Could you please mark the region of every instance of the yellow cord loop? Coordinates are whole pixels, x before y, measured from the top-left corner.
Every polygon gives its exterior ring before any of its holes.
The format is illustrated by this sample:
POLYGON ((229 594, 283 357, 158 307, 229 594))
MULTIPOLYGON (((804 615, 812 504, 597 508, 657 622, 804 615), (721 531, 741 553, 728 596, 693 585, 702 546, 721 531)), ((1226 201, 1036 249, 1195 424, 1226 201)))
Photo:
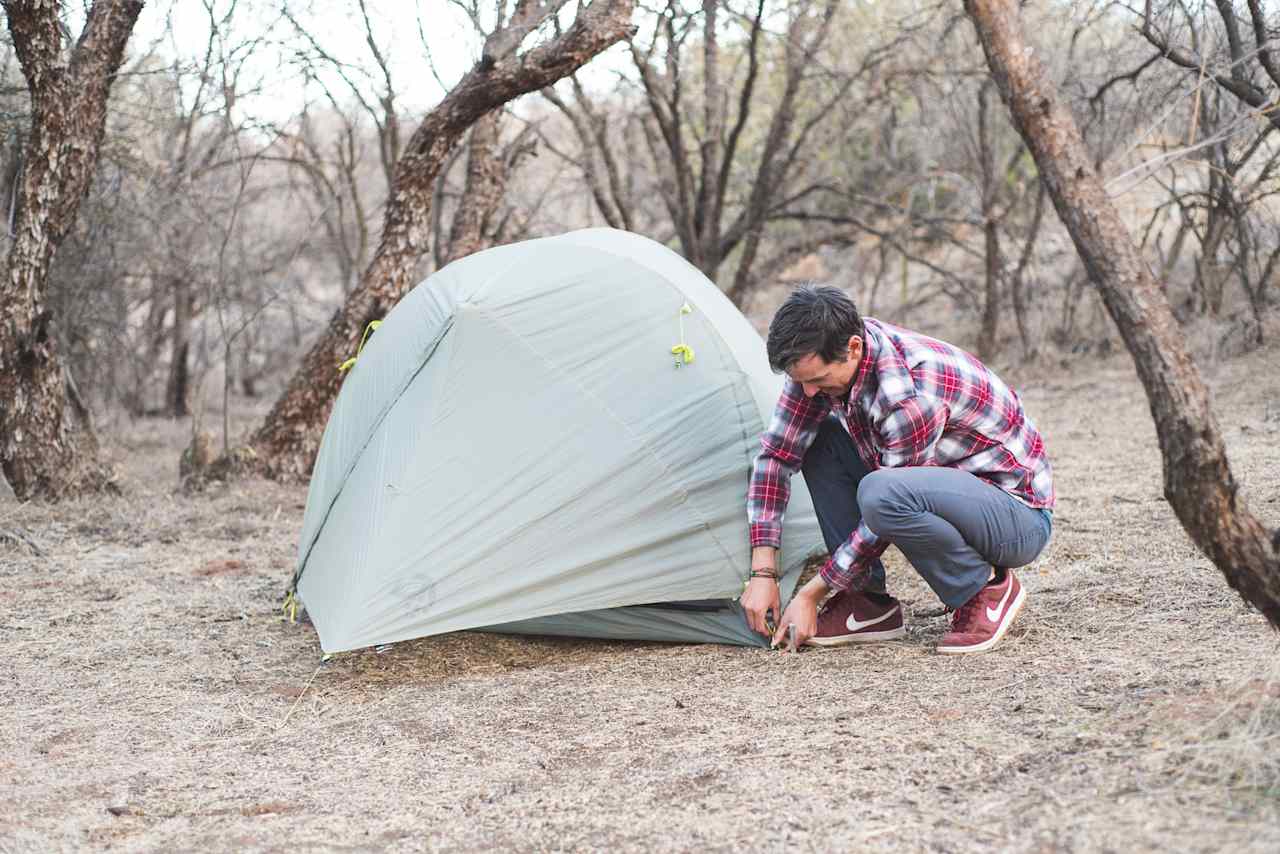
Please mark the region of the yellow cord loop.
POLYGON ((683 321, 684 315, 691 314, 693 310, 687 302, 681 306, 678 317, 680 338, 679 343, 671 348, 671 353, 676 356, 675 365, 677 369, 683 364, 689 364, 693 362, 695 357, 693 348, 686 344, 683 321))
POLYGON ((297 614, 299 603, 293 591, 289 591, 282 606, 282 610, 291 624, 296 623, 297 614))
POLYGON ((340 373, 344 373, 354 366, 370 334, 382 324, 382 320, 374 320, 367 325, 357 350, 356 356, 350 358, 339 365, 338 369, 340 373))

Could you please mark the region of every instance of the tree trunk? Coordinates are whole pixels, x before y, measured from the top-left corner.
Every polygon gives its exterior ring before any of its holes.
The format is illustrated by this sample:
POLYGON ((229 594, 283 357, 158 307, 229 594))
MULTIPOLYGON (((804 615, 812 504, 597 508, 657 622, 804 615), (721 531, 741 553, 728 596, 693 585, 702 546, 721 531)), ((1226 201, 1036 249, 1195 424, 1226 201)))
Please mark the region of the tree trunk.
POLYGON ((367 323, 382 318, 409 288, 416 264, 427 248, 433 188, 447 156, 470 127, 486 114, 520 95, 545 87, 577 70, 601 51, 630 35, 634 0, 596 0, 581 7, 573 24, 561 34, 519 55, 519 45, 547 13, 542 5, 518 4, 517 18, 488 38, 481 59, 422 121, 396 162, 392 190, 387 202, 381 241, 368 268, 314 345, 250 443, 252 467, 270 477, 283 480, 303 479, 310 473, 328 416, 342 381, 336 367, 354 353, 367 323))
POLYGON ((52 313, 46 306, 47 279, 55 252, 71 228, 94 175, 105 127, 109 89, 124 57, 124 49, 143 4, 137 0, 97 0, 88 11, 84 30, 66 63, 59 4, 51 2, 4 0, 9 29, 32 99, 32 124, 19 185, 13 239, 4 278, 0 282, 0 464, 18 499, 61 497, 108 486, 111 475, 97 461, 97 444, 90 425, 68 406, 64 369, 56 347, 52 313))
POLYGON ((441 262, 445 264, 486 248, 490 222, 501 202, 506 186, 506 172, 500 144, 501 110, 494 110, 476 122, 470 132, 465 187, 453 220, 446 251, 441 254, 441 262))
POLYGON ((252 357, 257 341, 246 336, 242 343, 239 354, 239 383, 242 395, 248 398, 257 398, 259 394, 258 383, 262 374, 262 368, 255 366, 252 357))
POLYGON ((500 108, 485 116, 472 128, 467 145, 468 155, 464 187, 446 240, 441 239, 439 225, 435 229, 437 243, 434 250, 439 266, 512 239, 512 233, 524 230, 515 221, 512 211, 504 212, 502 204, 506 188, 523 158, 536 154, 537 148, 531 129, 526 128, 506 144, 501 143, 504 124, 500 108))
POLYGON ((965 8, 975 27, 994 78, 1020 132, 1031 151, 1056 208, 1131 353, 1150 404, 1164 463, 1164 494, 1186 531, 1242 596, 1261 611, 1273 626, 1280 628, 1280 532, 1270 533, 1249 511, 1233 479, 1205 385, 1187 349, 1169 305, 1140 256, 1098 176, 1074 119, 1023 36, 1017 0, 965 0, 965 8))
POLYGON ((166 387, 166 408, 172 417, 184 417, 190 413, 190 399, 189 348, 194 310, 194 301, 190 284, 184 279, 176 279, 173 283, 174 319, 171 334, 171 358, 169 375, 166 387))
POLYGON ((1210 184, 1205 235, 1196 264, 1196 279, 1200 300, 1197 312, 1215 317, 1220 316, 1227 273, 1218 259, 1219 250, 1225 238, 1230 221, 1229 204, 1224 194, 1229 192, 1217 170, 1210 170, 1210 184))
POLYGON ((166 389, 168 414, 176 419, 190 415, 189 341, 185 339, 180 341, 175 338, 169 376, 166 389))
POLYGON ((1037 182, 1037 194, 1032 221, 1029 227, 1021 256, 1010 281, 1010 292, 1016 323, 1022 344, 1024 357, 1029 360, 1035 358, 1038 353, 1038 348, 1029 330, 1024 292, 1026 271, 1031 260, 1043 218, 1044 202, 1046 192, 1042 183, 1037 182))
POLYGON ((984 257, 985 279, 983 312, 977 352, 980 359, 990 362, 1000 351, 999 329, 1000 307, 1000 282, 1003 266, 999 237, 999 220, 996 209, 998 184, 1002 177, 995 173, 994 152, 988 124, 988 98, 989 84, 985 83, 978 90, 977 140, 979 165, 982 180, 981 197, 981 209, 984 227, 984 257))
POLYGON ((999 240, 999 225, 997 220, 988 213, 984 226, 985 287, 983 312, 978 345, 978 356, 985 361, 991 361, 1000 351, 999 328, 1000 306, 1000 281, 1003 264, 999 240))

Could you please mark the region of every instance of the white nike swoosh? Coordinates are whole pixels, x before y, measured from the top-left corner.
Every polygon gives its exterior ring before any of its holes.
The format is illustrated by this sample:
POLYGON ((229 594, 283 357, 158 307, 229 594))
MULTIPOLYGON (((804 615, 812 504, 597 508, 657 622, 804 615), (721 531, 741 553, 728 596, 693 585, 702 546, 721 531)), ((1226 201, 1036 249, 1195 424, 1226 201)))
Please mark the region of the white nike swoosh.
POLYGON ((846 624, 848 630, 855 632, 873 625, 883 622, 891 617, 900 608, 896 605, 895 608, 877 618, 866 621, 857 621, 852 613, 847 619, 846 624))
POLYGON ((1006 591, 997 607, 994 609, 987 607, 986 614, 989 620, 993 622, 998 622, 1004 609, 1012 589, 1011 581, 1007 586, 1006 591))

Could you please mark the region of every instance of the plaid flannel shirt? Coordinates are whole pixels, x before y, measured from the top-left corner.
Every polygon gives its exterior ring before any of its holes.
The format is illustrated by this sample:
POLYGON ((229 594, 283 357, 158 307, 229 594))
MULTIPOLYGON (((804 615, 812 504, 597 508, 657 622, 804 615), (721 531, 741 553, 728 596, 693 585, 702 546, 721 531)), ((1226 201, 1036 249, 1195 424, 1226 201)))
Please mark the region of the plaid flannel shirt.
MULTIPOLYGON (((788 378, 754 463, 747 499, 751 546, 780 546, 783 517, 790 495, 790 477, 799 470, 824 418, 835 415, 849 434, 860 457, 871 471, 882 467, 947 466, 967 471, 997 486, 1032 508, 1052 509, 1055 501, 1052 472, 1041 435, 1024 411, 1016 393, 976 358, 952 345, 866 317, 863 354, 847 399, 837 400, 822 393, 806 398, 800 385, 788 378)), ((870 565, 889 545, 862 523, 835 552, 820 573, 827 584, 835 590, 861 589, 869 579, 870 565)))

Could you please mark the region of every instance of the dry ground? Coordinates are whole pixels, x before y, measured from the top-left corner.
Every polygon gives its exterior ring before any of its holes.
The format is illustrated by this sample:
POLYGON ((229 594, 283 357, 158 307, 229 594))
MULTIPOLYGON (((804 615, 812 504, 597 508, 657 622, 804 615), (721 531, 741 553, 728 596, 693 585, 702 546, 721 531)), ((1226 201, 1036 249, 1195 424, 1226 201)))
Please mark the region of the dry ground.
MULTIPOLYGON (((1280 675, 1277 639, 1189 543, 1160 496, 1160 465, 1146 404, 1126 359, 1079 361, 1014 377, 1051 444, 1061 498, 1054 541, 1041 563, 1024 574, 1029 606, 1010 640, 993 654, 949 660, 931 652, 944 623, 936 601, 899 560, 890 580, 909 608, 910 634, 896 645, 788 654, 732 648, 453 635, 334 658, 323 666, 312 629, 282 621, 276 607, 291 566, 305 491, 254 481, 190 497, 175 492, 177 459, 188 425, 152 422, 125 425, 106 438, 126 473, 126 496, 52 506, 0 503, 0 850, 568 849, 1029 850, 1280 850, 1280 675)), ((1280 349, 1274 347, 1215 367, 1211 377, 1236 472, 1256 513, 1280 524, 1280 349)))

